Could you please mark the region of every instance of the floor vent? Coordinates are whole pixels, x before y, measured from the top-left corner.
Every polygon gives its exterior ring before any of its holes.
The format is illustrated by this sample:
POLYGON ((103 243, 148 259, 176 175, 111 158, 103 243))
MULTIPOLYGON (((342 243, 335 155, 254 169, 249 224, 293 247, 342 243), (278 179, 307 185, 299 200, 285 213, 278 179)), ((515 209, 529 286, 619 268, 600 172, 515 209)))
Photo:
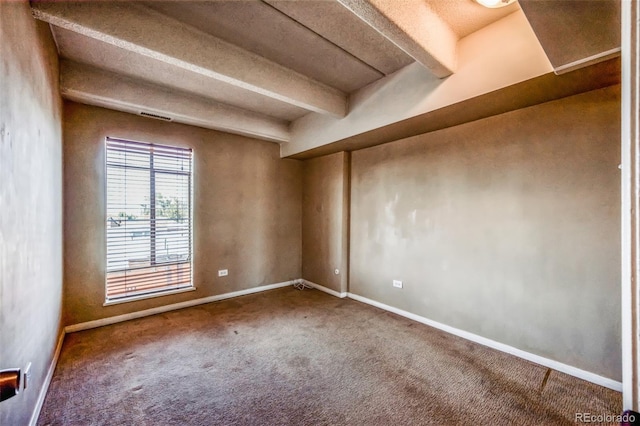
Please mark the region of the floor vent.
POLYGON ((166 121, 172 121, 172 118, 142 111, 139 114, 139 115, 156 119, 166 121))

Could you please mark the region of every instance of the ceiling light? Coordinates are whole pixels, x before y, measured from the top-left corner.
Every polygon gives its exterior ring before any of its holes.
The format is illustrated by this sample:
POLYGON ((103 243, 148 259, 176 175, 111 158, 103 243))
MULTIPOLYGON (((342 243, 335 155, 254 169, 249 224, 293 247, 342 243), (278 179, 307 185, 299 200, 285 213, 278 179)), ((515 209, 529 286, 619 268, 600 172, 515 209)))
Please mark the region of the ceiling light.
POLYGON ((506 6, 516 1, 514 0, 474 0, 479 4, 488 8, 498 8, 506 6))

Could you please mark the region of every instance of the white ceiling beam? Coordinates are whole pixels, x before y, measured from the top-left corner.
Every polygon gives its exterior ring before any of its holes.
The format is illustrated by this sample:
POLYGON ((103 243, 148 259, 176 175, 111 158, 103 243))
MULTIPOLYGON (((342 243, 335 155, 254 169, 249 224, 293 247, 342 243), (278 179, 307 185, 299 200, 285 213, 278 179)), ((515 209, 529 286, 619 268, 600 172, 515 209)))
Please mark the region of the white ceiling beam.
POLYGON ((458 37, 445 21, 422 0, 337 0, 343 5, 395 44, 436 76, 440 78, 448 77, 456 71, 456 48, 458 37))
MULTIPOLYGON (((416 62, 374 83, 351 94, 349 117, 338 119, 311 113, 296 120, 290 125, 291 141, 281 145, 281 157, 296 156, 320 147, 353 138, 360 138, 370 141, 389 137, 388 141, 402 139, 415 130, 423 129, 429 115, 452 107, 495 92, 499 103, 500 91, 510 86, 552 73, 553 69, 522 11, 519 10, 460 40, 458 50, 460 67, 456 73, 445 79, 439 79, 416 62), (398 133, 393 133, 390 128, 399 129, 398 133)), ((535 97, 539 87, 531 93, 518 94, 508 101, 508 105, 523 105, 522 100, 527 96, 535 97)), ((491 103, 475 106, 475 114, 497 107, 491 103)), ((457 111, 456 115, 471 117, 473 111, 457 111)), ((450 119, 445 117, 438 120, 446 122, 450 119)))
POLYGON ((86 65, 62 59, 60 63, 60 89, 63 97, 74 101, 137 114, 145 112, 167 117, 176 122, 229 132, 276 142, 287 142, 289 138, 288 122, 261 114, 230 106, 188 94, 178 95, 174 91, 135 79, 126 77, 86 65))
POLYGON ((167 88, 189 93, 218 102, 260 113, 267 113, 274 117, 291 121, 309 113, 309 111, 304 109, 215 80, 174 66, 165 62, 141 55, 68 30, 52 26, 54 36, 58 49, 60 57, 96 67, 108 71, 153 83, 167 88))
POLYGON ((141 5, 125 2, 32 2, 32 12, 36 18, 57 26, 184 69, 232 85, 315 112, 341 117, 347 113, 347 101, 344 93, 203 32, 141 5))

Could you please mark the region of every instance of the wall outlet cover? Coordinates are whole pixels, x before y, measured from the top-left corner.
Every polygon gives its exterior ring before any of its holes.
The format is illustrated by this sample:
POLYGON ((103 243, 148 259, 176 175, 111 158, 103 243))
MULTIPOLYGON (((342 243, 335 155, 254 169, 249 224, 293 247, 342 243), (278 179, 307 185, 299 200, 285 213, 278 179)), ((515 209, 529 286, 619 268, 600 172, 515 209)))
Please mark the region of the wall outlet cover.
POLYGON ((31 379, 31 368, 32 364, 30 361, 25 368, 23 372, 23 390, 26 390, 31 379))
POLYGON ((403 282, 398 280, 393 280, 393 287, 399 288, 403 288, 403 282))
POLYGON ((222 269, 224 270, 218 270, 218 275, 219 277, 228 276, 228 270, 226 269, 222 269))

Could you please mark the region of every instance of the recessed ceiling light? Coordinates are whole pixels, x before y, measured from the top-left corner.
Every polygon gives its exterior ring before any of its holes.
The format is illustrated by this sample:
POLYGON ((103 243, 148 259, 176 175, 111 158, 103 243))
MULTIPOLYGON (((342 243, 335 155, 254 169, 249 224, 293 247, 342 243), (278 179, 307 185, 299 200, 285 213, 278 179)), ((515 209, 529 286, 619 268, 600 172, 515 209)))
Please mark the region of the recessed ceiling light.
POLYGON ((516 1, 517 0, 474 0, 479 4, 488 8, 498 8, 506 6, 516 1))

